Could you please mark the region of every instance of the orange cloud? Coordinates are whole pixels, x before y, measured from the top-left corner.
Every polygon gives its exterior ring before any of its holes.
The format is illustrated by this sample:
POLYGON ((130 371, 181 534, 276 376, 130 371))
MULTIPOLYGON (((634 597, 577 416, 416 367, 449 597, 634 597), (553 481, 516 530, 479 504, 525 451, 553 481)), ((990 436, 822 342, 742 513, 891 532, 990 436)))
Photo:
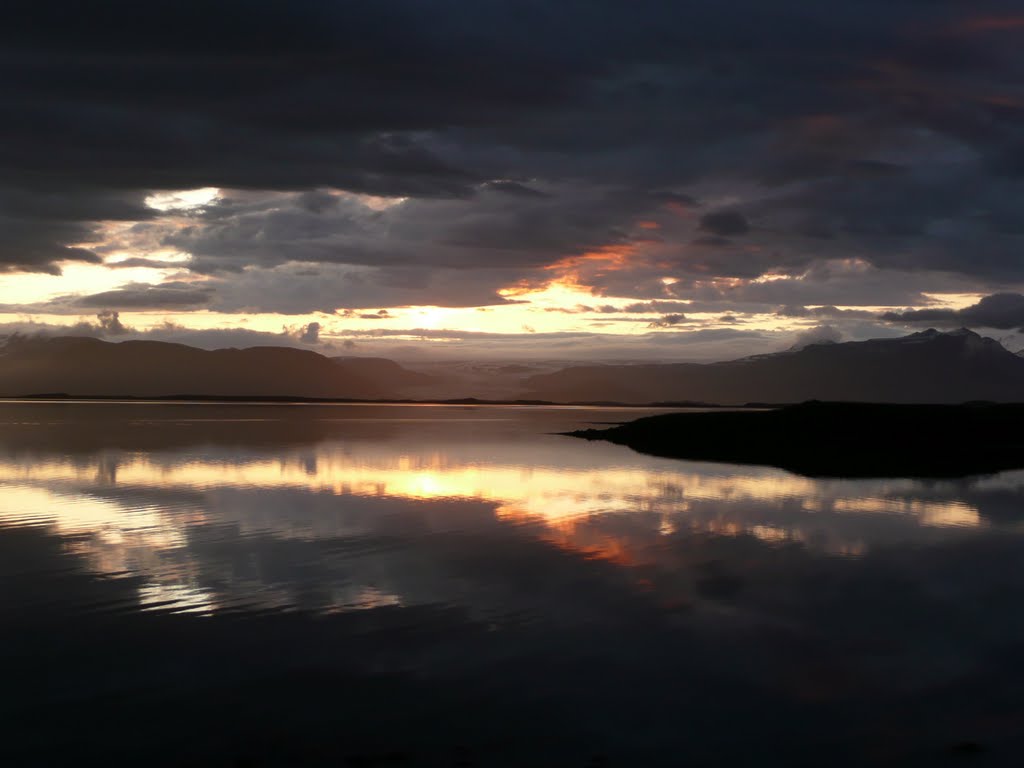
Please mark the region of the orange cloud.
POLYGON ((1020 108, 1024 107, 1024 99, 1012 94, 993 93, 979 97, 979 101, 995 106, 1013 108, 1020 108))
POLYGON ((565 257, 543 268, 543 272, 549 275, 538 279, 525 279, 513 286, 504 289, 499 293, 505 297, 525 294, 555 285, 587 290, 586 278, 596 278, 611 272, 621 271, 636 266, 640 260, 636 258, 641 242, 603 246, 583 253, 565 257))
POLYGON ((1013 16, 986 16, 971 18, 961 24, 960 30, 966 32, 979 33, 1004 31, 1024 29, 1024 15, 1017 15, 1013 16))
POLYGON ((677 201, 669 201, 664 204, 665 209, 682 218, 693 218, 695 215, 691 206, 677 201))
POLYGON ((603 246, 594 250, 566 257, 544 268, 548 271, 568 271, 588 265, 599 265, 606 271, 616 271, 626 268, 637 251, 637 243, 603 246))
MULTIPOLYGON (((885 95, 891 98, 906 99, 910 97, 929 103, 944 104, 959 102, 998 107, 1018 108, 1024 105, 1024 100, 1015 94, 982 86, 923 78, 911 68, 889 58, 871 63, 878 76, 874 78, 862 78, 852 82, 856 87, 885 95)), ((1021 28, 1024 28, 1024 17, 1021 17, 1021 28)))
POLYGON ((826 113, 821 113, 802 117, 798 121, 806 134, 813 136, 831 136, 846 128, 846 124, 842 117, 838 115, 826 113))

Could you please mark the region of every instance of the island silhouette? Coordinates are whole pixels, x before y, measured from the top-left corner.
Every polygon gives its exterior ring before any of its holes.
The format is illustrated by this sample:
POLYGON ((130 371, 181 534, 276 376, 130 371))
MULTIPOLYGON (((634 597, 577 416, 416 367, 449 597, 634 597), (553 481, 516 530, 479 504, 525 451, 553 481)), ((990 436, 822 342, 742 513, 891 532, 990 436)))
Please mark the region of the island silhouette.
POLYGON ((572 432, 572 436, 621 444, 647 454, 688 460, 771 465, 803 475, 822 477, 958 477, 1024 468, 1024 404, 969 403, 957 405, 926 405, 808 402, 776 409, 675 413, 651 416, 607 429, 591 429, 572 432))

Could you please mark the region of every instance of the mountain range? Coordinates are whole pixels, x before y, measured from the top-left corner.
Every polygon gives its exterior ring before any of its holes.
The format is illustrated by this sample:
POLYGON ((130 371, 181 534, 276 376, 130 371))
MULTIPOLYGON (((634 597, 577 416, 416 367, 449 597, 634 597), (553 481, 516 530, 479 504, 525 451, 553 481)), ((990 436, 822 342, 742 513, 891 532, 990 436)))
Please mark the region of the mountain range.
POLYGON ((910 403, 954 403, 978 400, 1005 402, 1024 401, 1024 358, 1005 349, 999 342, 966 329, 945 333, 931 329, 899 338, 840 343, 824 342, 782 352, 710 364, 593 365, 572 367, 526 379, 527 396, 558 401, 603 400, 634 403, 691 401, 732 405, 751 403, 793 403, 811 400, 910 403))
POLYGON ((279 397, 361 399, 520 398, 558 402, 617 402, 634 404, 695 402, 734 405, 753 403, 792 403, 813 400, 906 403, 953 403, 971 401, 1024 402, 1024 357, 1009 351, 996 341, 963 329, 946 333, 930 330, 899 338, 839 343, 819 343, 787 351, 710 364, 687 363, 545 366, 492 366, 487 378, 469 379, 415 370, 383 358, 343 357, 330 358, 311 351, 282 347, 207 350, 158 341, 109 342, 87 337, 11 337, 0 349, 0 396, 40 395, 166 397, 181 395, 208 397, 279 397))
POLYGON ((87 337, 13 337, 0 351, 0 396, 53 395, 163 397, 178 395, 203 396, 382 399, 404 397, 432 378, 407 369, 388 359, 351 357, 329 358, 311 351, 282 347, 205 350, 179 344, 154 341, 128 341, 113 343, 87 337))

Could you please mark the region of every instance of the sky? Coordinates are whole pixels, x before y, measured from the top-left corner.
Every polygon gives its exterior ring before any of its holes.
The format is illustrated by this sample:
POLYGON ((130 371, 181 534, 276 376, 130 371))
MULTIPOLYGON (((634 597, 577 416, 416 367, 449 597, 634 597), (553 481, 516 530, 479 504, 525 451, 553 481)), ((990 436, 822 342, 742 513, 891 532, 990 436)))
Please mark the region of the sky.
POLYGON ((1024 346, 1024 17, 1019 2, 929 0, 644 2, 620 0, 417 1, 107 0, 102 3, 6 0, 0 17, 0 333, 86 334, 110 339, 151 338, 211 347, 286 344, 333 354, 382 355, 403 359, 720 360, 822 340, 854 340, 965 326, 999 339, 1015 351, 1024 346))

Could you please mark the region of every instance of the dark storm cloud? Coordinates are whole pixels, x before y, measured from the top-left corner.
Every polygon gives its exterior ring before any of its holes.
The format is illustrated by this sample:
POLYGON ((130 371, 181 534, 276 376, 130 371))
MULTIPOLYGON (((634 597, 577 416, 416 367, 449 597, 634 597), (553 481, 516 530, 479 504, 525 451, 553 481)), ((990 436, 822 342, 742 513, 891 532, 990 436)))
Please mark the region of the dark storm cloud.
POLYGON ((859 261, 821 261, 804 268, 792 269, 780 279, 757 282, 742 281, 735 284, 731 282, 672 287, 676 296, 698 302, 690 311, 720 311, 728 304, 741 310, 774 312, 778 306, 835 306, 846 307, 869 306, 912 306, 928 302, 926 293, 956 292, 966 286, 962 278, 943 273, 924 273, 908 270, 881 270, 859 261))
POLYGON ((706 214, 700 218, 700 229, 718 236, 727 237, 745 234, 750 231, 750 226, 746 218, 739 211, 726 210, 706 214))
POLYGON ((408 266, 530 269, 545 265, 564 256, 636 239, 640 236, 629 231, 635 219, 648 210, 650 200, 624 189, 565 184, 541 195, 508 194, 484 184, 473 199, 392 199, 382 203, 361 195, 316 191, 316 205, 309 204, 312 193, 261 193, 230 191, 224 198, 193 214, 186 227, 157 222, 136 227, 135 236, 194 254, 191 269, 202 272, 237 270, 249 265, 271 266, 294 261, 359 265, 388 269, 408 266))
POLYGON ((679 218, 677 230, 659 231, 664 242, 688 243, 699 233, 737 242, 706 241, 668 265, 672 273, 749 277, 780 269, 802 269, 824 258, 859 258, 886 269, 946 271, 995 282, 1024 280, 1019 209, 1024 199, 1022 137, 1024 60, 1019 29, 977 23, 1015 11, 1010 1, 986 0, 960 8, 919 1, 812 4, 795 0, 636 4, 618 0, 525 4, 501 0, 357 3, 238 1, 216 3, 112 0, 100 6, 56 0, 10 0, 0 11, 0 65, 16 75, 0 83, 0 228, 0 266, 48 270, 64 259, 95 261, 93 221, 151 219, 142 202, 148 190, 203 187, 296 192, 286 210, 248 210, 232 202, 197 216, 185 230, 163 233, 168 245, 194 254, 199 272, 297 262, 525 271, 601 245, 629 241, 638 215, 667 210, 679 218), (409 200, 380 214, 393 239, 384 239, 372 217, 321 191, 324 187, 409 200))
POLYGON ((487 182, 485 186, 487 189, 499 191, 509 195, 523 197, 544 197, 545 193, 517 182, 505 180, 497 180, 495 181, 487 182))
POLYGON ((319 335, 321 328, 321 324, 316 322, 312 322, 306 325, 299 336, 299 341, 306 343, 315 344, 319 342, 319 335))
POLYGON ((787 305, 777 309, 774 313, 782 317, 801 318, 845 318, 866 320, 874 318, 876 314, 866 310, 840 309, 834 306, 807 307, 800 305, 787 305))
POLYGON ((305 314, 315 311, 331 313, 340 308, 374 310, 387 306, 430 305, 456 307, 511 304, 516 301, 496 295, 495 286, 513 283, 521 273, 506 269, 482 269, 478 270, 400 266, 383 269, 356 268, 337 264, 285 265, 272 268, 250 268, 240 272, 210 278, 205 284, 216 292, 207 309, 224 312, 272 312, 284 314, 305 314))
POLYGON ((78 242, 91 236, 92 230, 88 225, 76 222, 57 222, 51 225, 36 221, 19 220, 0 212, 0 229, 3 233, 3 239, 0 245, 0 268, 7 270, 37 271, 57 274, 59 270, 55 263, 62 261, 78 261, 98 264, 101 258, 87 248, 69 247, 60 244, 64 242, 78 242))
MULTIPOLYGON (((55 262, 64 261, 99 262, 101 257, 86 245, 94 239, 94 220, 137 220, 149 218, 154 213, 143 204, 143 194, 136 192, 110 192, 90 187, 78 187, 75 177, 59 175, 41 179, 41 186, 9 187, 0 179, 0 269, 18 269, 30 271, 56 272, 55 262)), ((0 106, 0 119, 3 119, 3 106, 0 106)))
POLYGON ((144 268, 163 269, 181 269, 185 266, 181 262, 147 258, 141 257, 130 257, 119 261, 106 263, 107 267, 119 269, 140 267, 144 268))
MULTIPOLYGON (((280 336, 289 341, 296 341, 302 344, 317 345, 321 343, 320 334, 323 327, 321 323, 317 322, 311 322, 307 324, 294 327, 290 327, 286 326, 280 336)), ((263 334, 269 337, 270 334, 263 334)))
POLYGON ((69 302, 76 307, 108 307, 115 306, 122 310, 173 309, 193 308, 209 303, 212 297, 212 291, 208 288, 187 283, 170 282, 155 286, 144 284, 134 284, 118 289, 79 297, 69 302))
POLYGON ((686 322, 687 319, 685 315, 676 313, 678 314, 667 314, 649 322, 647 328, 669 328, 680 324, 686 322))
POLYGON ((978 327, 1024 331, 1024 295, 1013 293, 1001 293, 984 297, 976 304, 958 310, 950 309, 927 309, 885 313, 881 318, 887 322, 899 323, 930 324, 950 326, 978 327))
POLYGON ((635 303, 627 305, 621 309, 610 308, 610 311, 615 312, 633 313, 654 312, 672 313, 673 312, 679 313, 694 309, 689 303, 684 302, 662 301, 652 301, 648 302, 635 303))
POLYGON ((119 312, 110 310, 102 310, 97 314, 98 328, 100 335, 113 336, 123 335, 132 331, 120 321, 119 312))
POLYGON ((92 294, 71 294, 58 296, 48 301, 31 304, 0 304, 0 312, 23 314, 43 313, 61 315, 79 315, 84 310, 112 310, 135 312, 139 311, 182 310, 205 308, 215 297, 214 283, 200 284, 177 281, 169 281, 161 284, 131 283, 115 289, 92 294))

